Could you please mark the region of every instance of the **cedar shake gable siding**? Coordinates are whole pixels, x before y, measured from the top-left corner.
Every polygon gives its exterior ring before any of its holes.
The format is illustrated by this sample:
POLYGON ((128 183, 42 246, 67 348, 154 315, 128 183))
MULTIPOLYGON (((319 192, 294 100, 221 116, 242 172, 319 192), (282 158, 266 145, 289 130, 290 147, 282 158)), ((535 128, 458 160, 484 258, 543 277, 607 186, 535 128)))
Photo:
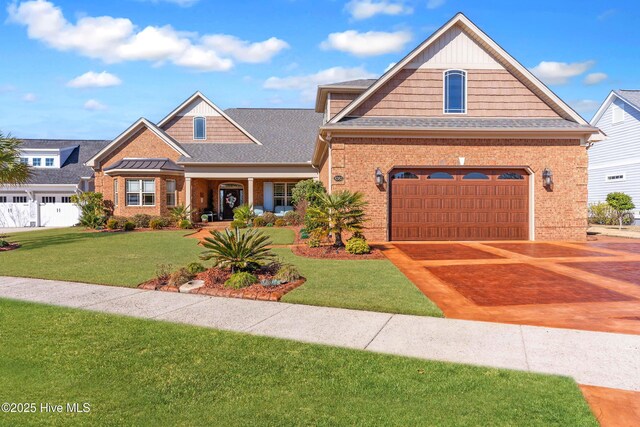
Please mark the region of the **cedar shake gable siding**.
POLYGON ((202 140, 193 139, 193 121, 195 116, 176 116, 163 126, 164 131, 180 143, 254 143, 251 139, 230 122, 224 116, 206 116, 206 139, 202 140))

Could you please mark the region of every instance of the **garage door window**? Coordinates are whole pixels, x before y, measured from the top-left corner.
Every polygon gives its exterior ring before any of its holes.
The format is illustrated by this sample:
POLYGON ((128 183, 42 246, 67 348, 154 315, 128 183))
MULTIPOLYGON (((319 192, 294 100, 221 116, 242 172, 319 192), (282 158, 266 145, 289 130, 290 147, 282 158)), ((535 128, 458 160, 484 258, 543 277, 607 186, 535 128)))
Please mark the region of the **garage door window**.
POLYGON ((7 197, 5 196, 0 196, 0 203, 7 203, 7 197))
POLYGON ((56 202, 56 198, 53 196, 43 196, 42 199, 42 203, 54 203, 56 202))
POLYGON ((25 196, 13 196, 13 203, 27 203, 27 197, 25 196))
POLYGON ((463 179, 466 180, 489 180, 490 178, 486 174, 478 172, 471 172, 464 175, 463 179))
POLYGON ((523 175, 513 172, 507 172, 503 173, 497 178, 503 180, 508 180, 515 179, 520 180, 524 179, 523 175))
POLYGON ((394 179, 419 179, 419 178, 416 174, 409 172, 398 172, 391 177, 394 179))
POLYGON ((71 203, 71 197, 69 196, 62 196, 61 199, 61 203, 71 203))
POLYGON ((429 179, 446 179, 450 180, 454 179, 453 175, 450 174, 450 173, 439 171, 440 172, 435 172, 431 174, 426 178, 429 179))

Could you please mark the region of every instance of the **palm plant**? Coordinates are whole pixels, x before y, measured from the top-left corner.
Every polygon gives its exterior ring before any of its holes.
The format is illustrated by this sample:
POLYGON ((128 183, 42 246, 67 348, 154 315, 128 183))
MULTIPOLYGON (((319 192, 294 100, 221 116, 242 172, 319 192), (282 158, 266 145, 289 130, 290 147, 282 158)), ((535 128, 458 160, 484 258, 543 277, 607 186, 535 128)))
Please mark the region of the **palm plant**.
POLYGON ((256 216, 251 206, 247 204, 243 204, 233 209, 234 217, 234 221, 240 221, 245 224, 249 224, 256 216))
POLYGON ((335 240, 334 247, 345 247, 342 238, 343 231, 357 232, 361 231, 365 220, 365 214, 363 209, 367 204, 362 193, 344 190, 329 194, 320 194, 315 205, 308 208, 307 213, 309 223, 315 224, 315 229, 310 231, 324 235, 333 234, 335 240))
POLYGON ((257 229, 252 229, 241 233, 237 227, 235 232, 225 228, 224 233, 216 230, 210 231, 211 237, 206 237, 203 246, 209 250, 205 252, 199 257, 205 260, 214 259, 214 266, 222 268, 231 268, 231 272, 242 271, 253 271, 271 261, 276 256, 268 247, 272 243, 268 236, 265 235, 257 229))
POLYGON ((170 210, 170 216, 172 220, 175 224, 180 224, 181 221, 186 220, 190 220, 192 215, 193 210, 189 206, 179 205, 170 210))
POLYGON ((21 141, 8 135, 4 136, 0 131, 0 185, 14 185, 25 184, 29 179, 31 175, 31 170, 29 166, 20 162, 20 152, 19 148, 21 141))

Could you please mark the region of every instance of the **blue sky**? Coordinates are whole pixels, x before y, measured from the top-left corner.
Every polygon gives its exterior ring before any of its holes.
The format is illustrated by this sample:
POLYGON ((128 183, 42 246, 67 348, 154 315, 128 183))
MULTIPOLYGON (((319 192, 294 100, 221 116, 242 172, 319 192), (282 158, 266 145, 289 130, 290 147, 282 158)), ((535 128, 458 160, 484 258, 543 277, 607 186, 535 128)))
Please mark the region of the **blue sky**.
POLYGON ((640 16, 640 3, 634 0, 611 2, 580 0, 547 1, 399 0, 273 0, 249 1, 181 0, 113 0, 106 2, 41 0, 5 2, 0 32, 0 130, 21 137, 111 139, 142 115, 156 122, 196 90, 201 91, 221 107, 312 107, 316 84, 381 75, 390 64, 396 62, 460 10, 518 60, 536 73, 588 120, 611 89, 640 89, 640 34, 635 30, 640 16))

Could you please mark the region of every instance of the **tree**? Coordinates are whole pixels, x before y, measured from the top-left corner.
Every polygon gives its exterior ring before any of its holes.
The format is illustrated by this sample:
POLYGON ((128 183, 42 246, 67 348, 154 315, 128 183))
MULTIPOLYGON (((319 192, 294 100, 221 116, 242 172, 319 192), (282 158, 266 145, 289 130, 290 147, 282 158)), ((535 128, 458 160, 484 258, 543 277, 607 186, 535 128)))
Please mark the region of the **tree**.
POLYGON ((72 203, 79 207, 81 211, 80 224, 86 227, 95 229, 104 225, 108 216, 107 209, 101 193, 91 192, 85 192, 78 195, 78 194, 71 196, 72 203))
POLYGON ((310 205, 314 205, 322 194, 326 194, 326 190, 322 182, 312 179, 298 181, 292 190, 292 204, 297 207, 301 202, 306 201, 310 205))
POLYGON ((317 225, 315 229, 310 231, 326 236, 332 233, 335 239, 334 246, 339 248, 345 246, 341 236, 344 231, 357 232, 361 232, 365 218, 365 214, 363 209, 367 204, 362 193, 344 190, 329 194, 321 194, 318 198, 315 206, 310 206, 307 211, 310 222, 317 225))
POLYGON ((31 175, 31 168, 26 164, 20 163, 20 149, 21 141, 8 135, 4 136, 0 131, 0 185, 17 185, 27 183, 31 175))
POLYGON ((629 211, 635 208, 635 206, 630 196, 624 193, 620 192, 614 192, 608 194, 606 199, 607 203, 614 211, 617 218, 619 222, 619 229, 622 229, 623 222, 625 215, 627 215, 629 211))

